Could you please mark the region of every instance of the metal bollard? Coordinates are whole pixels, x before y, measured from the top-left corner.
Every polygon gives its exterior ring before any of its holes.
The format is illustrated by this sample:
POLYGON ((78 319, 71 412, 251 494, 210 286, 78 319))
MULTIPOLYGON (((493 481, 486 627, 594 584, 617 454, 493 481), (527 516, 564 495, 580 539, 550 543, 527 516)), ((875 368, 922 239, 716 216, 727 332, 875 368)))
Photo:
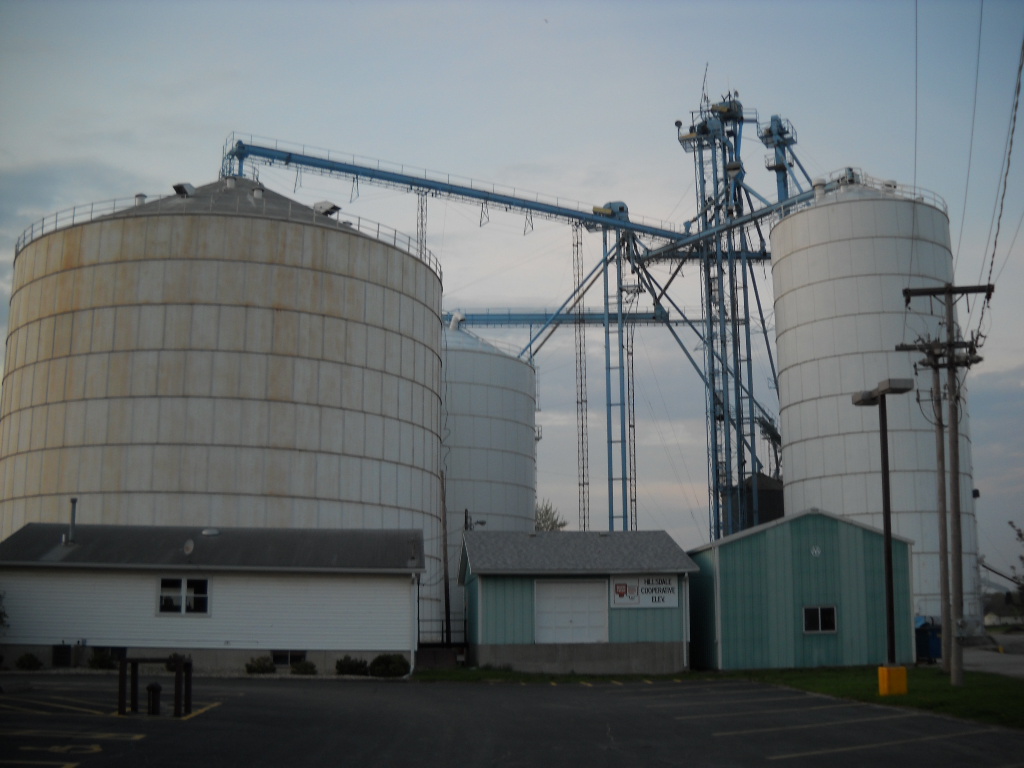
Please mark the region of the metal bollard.
POLYGON ((159 683, 153 682, 147 686, 148 715, 160 715, 160 696, 162 688, 159 683))

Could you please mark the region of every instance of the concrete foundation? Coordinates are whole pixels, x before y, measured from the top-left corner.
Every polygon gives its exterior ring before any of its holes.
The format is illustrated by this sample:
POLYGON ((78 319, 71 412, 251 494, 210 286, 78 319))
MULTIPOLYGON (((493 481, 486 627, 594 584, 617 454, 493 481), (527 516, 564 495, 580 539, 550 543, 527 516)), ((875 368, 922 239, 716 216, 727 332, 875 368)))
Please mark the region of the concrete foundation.
POLYGON ((688 669, 688 651, 686 643, 589 643, 585 644, 550 644, 528 645, 519 644, 470 646, 469 663, 475 666, 507 667, 521 672, 561 674, 670 674, 688 669))

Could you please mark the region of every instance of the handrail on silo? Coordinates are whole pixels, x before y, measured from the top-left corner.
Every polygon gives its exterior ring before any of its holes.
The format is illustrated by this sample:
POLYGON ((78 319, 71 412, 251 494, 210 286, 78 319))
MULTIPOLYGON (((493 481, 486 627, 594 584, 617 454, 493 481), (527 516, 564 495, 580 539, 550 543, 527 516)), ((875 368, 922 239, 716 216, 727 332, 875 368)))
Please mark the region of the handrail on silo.
MULTIPOLYGON (((852 185, 870 188, 901 199, 925 203, 940 210, 948 217, 948 206, 944 199, 936 193, 915 186, 897 183, 893 181, 879 179, 863 173, 859 168, 845 168, 829 174, 828 181, 833 193, 837 188, 852 185), (851 177, 856 181, 847 182, 851 177)), ((816 200, 812 199, 781 212, 778 218, 782 218, 796 212, 815 205, 816 200)))
MULTIPOLYGON (((441 279, 442 273, 440 262, 429 249, 424 249, 421 258, 415 239, 393 228, 362 217, 341 220, 319 215, 306 206, 289 201, 285 220, 344 230, 353 230, 386 242, 388 237, 396 248, 402 248, 425 264, 441 279)), ((35 240, 52 232, 137 207, 136 196, 129 198, 117 198, 75 206, 52 213, 29 225, 18 238, 15 245, 15 259, 23 248, 35 240)), ((262 209, 259 213, 240 210, 240 196, 235 202, 235 213, 239 215, 267 215, 267 199, 262 200, 262 209)), ((152 215, 181 215, 185 212, 154 211, 152 215)), ((176 195, 147 196, 147 200, 154 202, 176 195)), ((214 197, 209 199, 209 213, 215 213, 214 197)))

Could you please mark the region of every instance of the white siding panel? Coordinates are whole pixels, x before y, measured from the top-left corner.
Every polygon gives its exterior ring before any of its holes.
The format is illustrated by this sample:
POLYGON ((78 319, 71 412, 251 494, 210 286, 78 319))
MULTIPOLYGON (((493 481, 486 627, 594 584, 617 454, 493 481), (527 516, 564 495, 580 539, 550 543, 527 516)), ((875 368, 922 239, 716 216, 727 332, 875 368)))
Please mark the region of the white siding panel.
POLYGON ((414 637, 415 608, 409 576, 266 575, 181 573, 175 571, 112 573, 12 571, 4 574, 5 605, 10 621, 4 640, 13 644, 56 644, 84 640, 88 646, 104 646, 334 650, 409 650, 414 637), (157 613, 160 577, 208 578, 210 608, 209 615, 171 615, 157 613))

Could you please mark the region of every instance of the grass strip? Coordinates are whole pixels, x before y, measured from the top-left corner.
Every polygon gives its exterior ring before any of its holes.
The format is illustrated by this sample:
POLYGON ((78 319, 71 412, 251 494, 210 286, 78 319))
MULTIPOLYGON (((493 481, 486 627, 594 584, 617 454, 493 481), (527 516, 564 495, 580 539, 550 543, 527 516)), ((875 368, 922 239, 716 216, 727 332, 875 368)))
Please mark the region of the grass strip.
POLYGON ((681 672, 673 675, 651 676, 615 676, 560 674, 529 674, 498 668, 417 669, 413 679, 420 682, 464 682, 468 683, 561 684, 603 683, 651 680, 690 682, 717 680, 742 679, 874 704, 910 708, 987 724, 1024 729, 1024 680, 1001 675, 970 671, 964 672, 964 686, 955 689, 938 667, 908 667, 908 691, 907 695, 882 697, 878 693, 877 667, 853 667, 748 671, 723 673, 709 672, 681 672))
POLYGON ((874 704, 911 708, 994 725, 1024 729, 1024 681, 1003 675, 968 671, 964 673, 964 686, 954 688, 938 667, 908 667, 908 694, 898 696, 879 696, 878 691, 877 667, 853 667, 785 670, 766 670, 741 673, 745 679, 874 704))

